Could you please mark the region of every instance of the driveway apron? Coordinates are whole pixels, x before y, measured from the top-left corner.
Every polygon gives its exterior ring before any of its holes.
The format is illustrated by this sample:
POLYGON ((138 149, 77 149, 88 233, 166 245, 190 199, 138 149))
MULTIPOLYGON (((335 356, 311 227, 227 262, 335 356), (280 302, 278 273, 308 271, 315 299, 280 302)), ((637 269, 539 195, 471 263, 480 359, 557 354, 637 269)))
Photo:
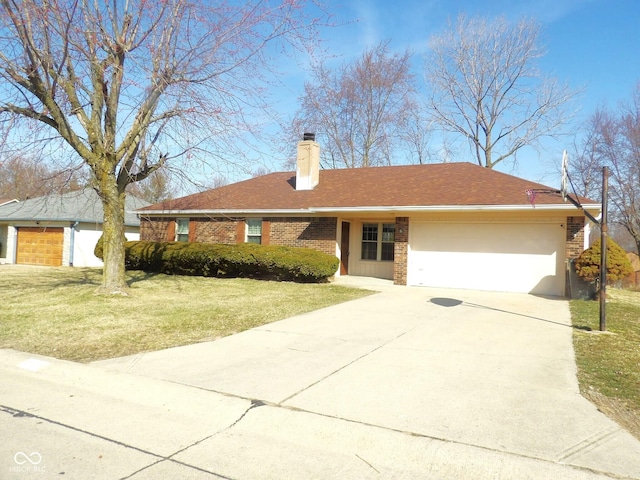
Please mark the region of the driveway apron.
POLYGON ((185 463, 217 451, 215 467, 233 478, 283 478, 287 476, 313 478, 362 474, 354 465, 365 466, 373 478, 382 471, 396 478, 412 478, 411 472, 425 472, 439 465, 439 473, 424 478, 452 478, 465 473, 475 478, 540 478, 544 475, 577 478, 640 478, 640 443, 579 395, 568 306, 566 300, 529 295, 444 289, 395 287, 378 285, 379 292, 367 297, 280 321, 211 342, 93 363, 102 370, 148 377, 246 400, 254 407, 233 429, 203 442, 183 454, 185 463), (367 455, 346 455, 348 439, 355 436, 368 445, 367 455), (283 458, 283 445, 299 453, 298 467, 276 462, 273 457, 283 458), (232 460, 241 450, 251 460, 242 467, 232 460), (346 456, 343 463, 326 460, 331 453, 346 456), (384 449, 394 452, 395 460, 381 460, 384 449), (560 474, 554 468, 576 467, 560 474))

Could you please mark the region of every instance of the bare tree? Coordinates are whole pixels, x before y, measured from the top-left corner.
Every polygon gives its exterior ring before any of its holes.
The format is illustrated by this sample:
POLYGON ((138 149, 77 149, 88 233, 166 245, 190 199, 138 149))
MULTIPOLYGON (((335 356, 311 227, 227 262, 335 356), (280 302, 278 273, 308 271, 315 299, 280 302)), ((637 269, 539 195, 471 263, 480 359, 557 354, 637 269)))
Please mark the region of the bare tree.
POLYGON ((629 102, 621 105, 619 111, 615 112, 604 108, 598 110, 591 116, 581 149, 581 153, 571 165, 571 173, 584 192, 600 198, 602 175, 602 166, 608 166, 610 170, 609 183, 609 203, 611 210, 609 220, 623 227, 635 242, 636 249, 640 254, 640 84, 639 82, 629 102))
POLYGON ((186 0, 111 1, 59 0, 0 0, 0 77, 4 84, 0 96, 0 120, 15 129, 5 135, 16 141, 24 139, 41 144, 57 138, 90 168, 93 185, 102 200, 104 211, 104 271, 102 288, 108 293, 126 293, 124 265, 124 200, 127 185, 143 180, 170 160, 194 156, 194 149, 210 144, 222 150, 220 143, 231 132, 248 124, 243 114, 248 106, 259 106, 262 92, 259 88, 260 74, 272 64, 270 56, 280 55, 287 46, 306 44, 323 17, 307 18, 302 0, 259 1, 249 2, 186 0))
POLYGON ((19 156, 0 161, 0 198, 9 198, 23 200, 58 193, 64 193, 82 188, 84 181, 80 172, 71 170, 56 171, 43 162, 19 156))
POLYGON ((429 119, 425 117, 424 110, 415 104, 413 108, 408 111, 407 120, 402 132, 401 136, 406 146, 406 150, 407 163, 414 164, 423 164, 433 162, 437 154, 433 151, 431 143, 432 139, 432 125, 429 119))
POLYGON ((602 154, 601 141, 601 130, 612 123, 611 113, 600 107, 588 119, 582 131, 583 136, 580 142, 574 146, 574 154, 569 163, 571 182, 570 188, 574 189, 576 194, 589 198, 597 199, 601 198, 602 180, 602 167, 607 163, 602 154))
POLYGON ((153 204, 171 199, 177 196, 171 184, 171 180, 169 175, 165 169, 158 169, 142 181, 129 184, 127 188, 127 193, 153 204))
POLYGON ((345 63, 335 70, 321 64, 314 66, 313 79, 305 84, 305 92, 301 100, 301 107, 295 118, 293 129, 298 132, 315 131, 328 140, 323 146, 321 162, 323 166, 331 168, 344 167, 352 168, 391 164, 396 146, 401 140, 400 136, 415 105, 412 98, 414 92, 413 77, 410 71, 410 53, 395 54, 389 53, 388 42, 383 42, 374 48, 367 50, 354 63, 345 63))
POLYGON ((491 168, 509 158, 514 159, 517 151, 528 145, 534 145, 544 136, 556 136, 567 119, 567 104, 576 94, 551 77, 544 75, 537 67, 537 62, 545 53, 538 43, 540 26, 532 20, 524 19, 516 23, 510 23, 504 17, 493 20, 481 17, 467 18, 462 14, 448 30, 429 39, 431 50, 426 62, 426 76, 429 83, 429 110, 434 122, 447 132, 463 136, 469 143, 479 165, 491 168))

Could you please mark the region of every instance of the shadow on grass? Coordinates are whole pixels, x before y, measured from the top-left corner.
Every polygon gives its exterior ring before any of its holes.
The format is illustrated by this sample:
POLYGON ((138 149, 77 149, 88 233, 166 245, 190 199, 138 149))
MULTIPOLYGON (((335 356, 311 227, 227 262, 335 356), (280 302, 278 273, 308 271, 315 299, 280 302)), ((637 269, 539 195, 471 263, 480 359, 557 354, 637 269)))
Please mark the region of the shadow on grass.
POLYGON ((162 274, 155 272, 148 272, 136 270, 137 271, 128 271, 128 275, 131 277, 127 281, 127 285, 130 287, 135 284, 155 277, 162 274))
MULTIPOLYGON (((29 279, 28 286, 41 288, 48 291, 54 291, 60 288, 78 286, 85 286, 100 287, 102 283, 103 268, 77 267, 46 267, 46 269, 41 267, 34 267, 32 271, 27 270, 29 279)), ((129 287, 136 283, 145 281, 161 274, 154 272, 132 271, 127 270, 126 274, 127 278, 126 282, 129 287)))
POLYGON ((585 325, 574 325, 574 327, 577 331, 578 330, 589 332, 593 331, 593 328, 589 326, 585 325))
POLYGON ((74 267, 59 267, 66 270, 61 271, 60 269, 53 267, 46 267, 46 269, 39 267, 38 270, 34 270, 33 274, 30 278, 28 285, 34 287, 38 286, 53 291, 59 288, 78 286, 100 286, 102 277, 102 269, 98 269, 74 267), (71 271, 71 275, 67 274, 71 271))

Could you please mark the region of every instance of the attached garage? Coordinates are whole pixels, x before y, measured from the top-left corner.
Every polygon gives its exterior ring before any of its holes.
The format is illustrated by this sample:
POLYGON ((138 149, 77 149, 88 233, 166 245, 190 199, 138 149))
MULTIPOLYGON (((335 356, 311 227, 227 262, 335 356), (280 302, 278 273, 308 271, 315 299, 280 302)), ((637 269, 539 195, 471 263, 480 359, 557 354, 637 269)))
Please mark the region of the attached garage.
POLYGON ((563 296, 565 287, 565 246, 566 230, 562 221, 550 223, 458 223, 412 222, 410 227, 407 278, 408 285, 530 293, 563 296))
POLYGON ((17 241, 16 264, 48 266, 62 266, 64 238, 64 228, 19 227, 17 230, 17 241))

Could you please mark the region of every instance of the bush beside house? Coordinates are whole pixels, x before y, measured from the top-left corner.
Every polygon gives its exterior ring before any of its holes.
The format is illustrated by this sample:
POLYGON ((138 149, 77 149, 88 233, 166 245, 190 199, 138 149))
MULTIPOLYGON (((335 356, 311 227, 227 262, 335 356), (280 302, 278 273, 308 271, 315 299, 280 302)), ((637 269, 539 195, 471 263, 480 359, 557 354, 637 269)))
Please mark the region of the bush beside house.
MULTIPOLYGON (((613 283, 627 277, 633 272, 633 268, 629 260, 625 251, 612 239, 608 237, 607 242, 606 271, 607 284, 613 283)), ((599 281, 600 275, 601 241, 597 240, 592 246, 584 251, 575 262, 575 266, 577 274, 586 281, 591 282, 599 281)))
MULTIPOLYGON (((339 258, 312 249, 302 248, 253 244, 249 243, 232 245, 176 242, 155 242, 137 241, 125 243, 125 260, 127 269, 170 274, 216 277, 242 277, 304 282, 322 282, 336 273, 339 265, 339 258)), ((102 244, 101 240, 96 244, 95 255, 102 258, 102 244)))

